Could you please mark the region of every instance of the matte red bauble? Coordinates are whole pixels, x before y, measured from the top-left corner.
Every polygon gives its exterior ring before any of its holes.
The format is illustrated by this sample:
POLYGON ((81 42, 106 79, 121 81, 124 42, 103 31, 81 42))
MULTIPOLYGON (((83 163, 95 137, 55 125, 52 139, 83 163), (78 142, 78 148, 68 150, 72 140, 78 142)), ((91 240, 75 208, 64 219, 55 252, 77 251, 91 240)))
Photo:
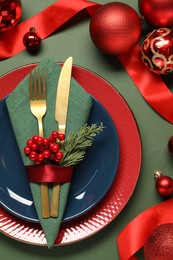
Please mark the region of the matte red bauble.
POLYGON ((139 0, 139 9, 141 13, 144 17, 147 23, 157 28, 162 27, 173 27, 173 1, 171 0, 139 0))
POLYGON ((142 60, 148 69, 155 73, 160 74, 165 74, 169 73, 173 71, 173 29, 165 28, 159 28, 161 29, 156 29, 149 34, 144 40, 141 47, 141 52, 142 60))
POLYGON ((10 29, 17 24, 21 17, 22 12, 22 8, 21 1, 19 0, 0 0, 0 33, 4 32, 10 29))
POLYGON ((173 224, 171 223, 167 224, 164 224, 160 225, 151 232, 144 246, 144 252, 145 260, 172 260, 173 258, 173 224))
POLYGON ((118 2, 112 2, 101 6, 95 13, 92 17, 90 23, 90 35, 93 42, 100 50, 108 54, 113 55, 117 55, 122 54, 129 53, 136 44, 141 34, 141 21, 138 15, 134 9, 128 5, 118 2))

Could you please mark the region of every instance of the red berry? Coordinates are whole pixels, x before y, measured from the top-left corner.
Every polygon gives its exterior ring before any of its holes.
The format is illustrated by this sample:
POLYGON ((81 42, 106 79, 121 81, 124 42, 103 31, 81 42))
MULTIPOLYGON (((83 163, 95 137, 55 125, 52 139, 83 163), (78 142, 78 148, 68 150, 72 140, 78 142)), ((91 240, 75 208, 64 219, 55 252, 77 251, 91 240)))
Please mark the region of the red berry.
POLYGON ((32 139, 33 141, 33 142, 37 143, 39 136, 38 135, 34 135, 32 139))
POLYGON ((58 139, 61 141, 65 140, 65 134, 59 133, 58 135, 58 139))
POLYGON ((50 148, 53 153, 54 151, 54 153, 58 152, 60 148, 58 144, 52 144, 50 148))
POLYGON ((54 145, 54 143, 50 143, 49 146, 50 150, 52 150, 54 145))
POLYGON ((38 154, 37 158, 39 161, 43 161, 44 159, 44 155, 45 154, 42 153, 38 154))
POLYGON ((41 164, 41 161, 37 159, 35 160, 35 164, 38 164, 36 165, 41 164))
POLYGON ((53 131, 51 135, 52 137, 56 139, 57 137, 58 139, 58 132, 57 131, 53 131))
POLYGON ((27 146, 30 147, 31 147, 33 143, 32 139, 28 139, 30 140, 27 140, 27 146))
POLYGON ((63 153, 59 151, 59 152, 56 153, 56 159, 61 160, 63 157, 63 153))
POLYGON ((54 137, 52 136, 49 137, 49 142, 51 143, 55 143, 56 142, 56 138, 52 138, 54 137))
POLYGON ((29 153, 29 158, 31 161, 35 161, 37 158, 37 153, 33 151, 31 151, 30 155, 29 153))
POLYGON ((29 153, 30 155, 31 149, 31 148, 27 146, 24 148, 24 153, 28 155, 29 153))
POLYGON ((32 151, 36 151, 38 147, 39 146, 35 143, 32 143, 31 147, 32 151))
POLYGON ((51 154, 49 150, 44 150, 43 153, 45 159, 48 159, 49 158, 51 154))
POLYGON ((43 144, 43 137, 40 137, 39 135, 37 142, 39 144, 43 144))
POLYGON ((43 138, 43 144, 47 146, 49 143, 49 139, 47 138, 43 138))

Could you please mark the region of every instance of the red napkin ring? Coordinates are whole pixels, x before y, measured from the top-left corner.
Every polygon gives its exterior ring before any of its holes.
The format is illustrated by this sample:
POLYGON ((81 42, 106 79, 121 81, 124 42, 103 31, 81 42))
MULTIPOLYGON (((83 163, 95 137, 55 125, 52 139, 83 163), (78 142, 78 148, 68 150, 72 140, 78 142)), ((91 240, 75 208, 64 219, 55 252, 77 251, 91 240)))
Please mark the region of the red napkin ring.
POLYGON ((41 164, 39 165, 35 165, 25 166, 28 176, 30 182, 43 183, 43 182, 48 183, 48 182, 63 183, 71 182, 72 175, 74 166, 68 166, 68 167, 57 165, 45 164, 41 164))

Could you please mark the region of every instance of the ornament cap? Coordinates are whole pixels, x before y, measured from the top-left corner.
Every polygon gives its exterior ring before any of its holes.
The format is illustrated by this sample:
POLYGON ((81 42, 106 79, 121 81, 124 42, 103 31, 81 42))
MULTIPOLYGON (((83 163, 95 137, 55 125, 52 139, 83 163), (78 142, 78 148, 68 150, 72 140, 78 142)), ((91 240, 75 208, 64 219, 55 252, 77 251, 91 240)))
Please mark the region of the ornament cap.
POLYGON ((162 175, 163 177, 163 173, 159 170, 155 170, 154 172, 154 176, 156 180, 157 179, 161 177, 162 175))
POLYGON ((28 30, 30 31, 34 31, 35 33, 36 29, 34 26, 33 26, 28 30))

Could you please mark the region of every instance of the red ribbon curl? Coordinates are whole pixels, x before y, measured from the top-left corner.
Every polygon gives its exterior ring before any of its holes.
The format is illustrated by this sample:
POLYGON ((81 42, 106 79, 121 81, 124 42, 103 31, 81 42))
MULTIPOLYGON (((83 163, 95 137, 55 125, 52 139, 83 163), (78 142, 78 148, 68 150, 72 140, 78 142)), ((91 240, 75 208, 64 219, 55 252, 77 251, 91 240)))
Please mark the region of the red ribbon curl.
POLYGON ((66 166, 52 165, 46 165, 48 164, 42 165, 33 165, 27 166, 25 167, 27 171, 29 181, 32 182, 40 183, 44 182, 48 183, 49 182, 54 183, 52 182, 58 183, 62 183, 71 182, 72 175, 74 166, 64 167, 66 166))
POLYGON ((118 248, 119 250, 120 260, 133 260, 137 259, 134 255, 139 249, 143 247, 146 240, 150 233, 159 225, 167 223, 173 223, 173 200, 172 198, 168 200, 151 207, 143 212, 130 222, 119 235, 117 239, 118 248))

